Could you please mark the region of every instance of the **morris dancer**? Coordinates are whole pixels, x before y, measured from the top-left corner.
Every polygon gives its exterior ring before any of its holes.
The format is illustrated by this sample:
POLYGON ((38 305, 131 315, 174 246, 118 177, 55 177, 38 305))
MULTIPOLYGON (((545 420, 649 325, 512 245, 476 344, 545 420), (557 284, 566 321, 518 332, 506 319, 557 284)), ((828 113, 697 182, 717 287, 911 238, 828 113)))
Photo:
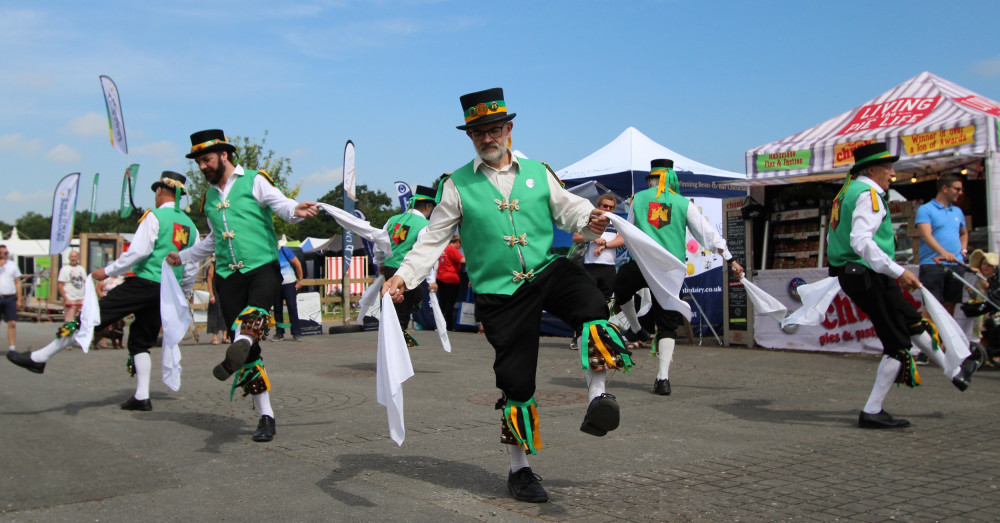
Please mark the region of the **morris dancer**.
MULTIPOLYGON (((876 429, 901 428, 911 425, 909 420, 894 418, 882 408, 884 399, 899 375, 902 382, 910 386, 919 383, 913 358, 922 352, 942 368, 948 368, 944 355, 929 331, 934 329, 904 296, 900 287, 913 290, 921 286, 918 277, 894 262, 895 241, 888 204, 888 190, 894 171, 893 165, 900 157, 891 155, 885 143, 877 142, 857 148, 853 153, 855 163, 833 205, 827 249, 831 276, 836 276, 844 293, 863 311, 868 315, 883 346, 883 356, 879 365, 875 383, 865 406, 859 415, 859 427, 876 429)), ((962 391, 968 388, 975 365, 971 358, 967 358, 950 373, 953 384, 962 391)))
MULTIPOLYGON (((192 246, 199 235, 195 225, 179 207, 179 197, 185 194, 186 177, 176 172, 164 171, 159 180, 153 183, 152 189, 155 193, 156 208, 148 211, 143 215, 128 250, 110 264, 93 272, 90 276, 97 282, 132 271, 136 274, 109 291, 107 295, 99 300, 100 322, 94 330, 98 331, 131 314, 136 316, 129 328, 128 344, 129 356, 128 368, 130 375, 136 377, 136 390, 133 396, 120 405, 123 410, 151 411, 152 405, 149 395, 151 364, 149 349, 156 345, 161 325, 160 296, 162 262, 167 255, 192 246)), ((56 339, 41 349, 28 353, 8 352, 7 357, 12 363, 36 373, 43 373, 49 359, 72 343, 80 322, 73 317, 58 330, 56 339)), ((182 269, 175 266, 174 271, 186 295, 190 296, 198 269, 197 263, 189 263, 182 269)))
POLYGON ((500 87, 460 96, 466 124, 457 127, 466 131, 478 155, 443 181, 440 201, 424 233, 382 290, 391 294, 394 302, 402 302, 405 291, 418 286, 452 238, 453 231, 460 222, 470 282, 476 294, 476 308, 495 353, 496 386, 503 392, 496 409, 504 409, 501 441, 512 446, 508 488, 515 500, 544 503, 549 497, 528 465, 526 453, 535 453, 541 446, 535 390, 541 316, 543 308, 584 333, 584 339, 595 352, 592 368, 587 370, 590 402, 580 430, 601 437, 619 425, 619 409, 614 396, 605 393, 606 368, 628 368, 632 364, 616 329, 607 322, 607 306, 592 279, 572 262, 549 253, 553 241, 552 223, 569 232, 583 232, 591 241, 603 232, 610 220, 586 200, 569 193, 543 163, 512 156, 509 143, 515 113, 508 113, 500 87))
POLYGON ((213 368, 213 374, 219 381, 225 381, 236 372, 232 388, 242 387, 245 396, 252 395, 254 408, 260 415, 258 426, 252 437, 253 441, 264 442, 271 441, 276 433, 274 415, 269 398, 270 383, 262 363, 260 341, 266 339, 272 319, 269 312, 280 289, 282 280, 278 263, 277 238, 272 219, 273 213, 290 223, 297 223, 305 218, 315 216, 319 209, 314 202, 298 203, 282 194, 264 171, 249 170, 238 164, 235 147, 228 142, 222 130, 212 129, 191 134, 192 149, 186 158, 194 159, 210 184, 202 204, 211 232, 189 250, 170 254, 166 260, 173 265, 204 260, 215 252, 217 260, 214 285, 221 300, 222 315, 226 325, 235 330, 232 343, 227 349, 224 360, 213 368))
MULTIPOLYGON (((690 230, 693 237, 709 250, 724 255, 737 278, 742 277, 743 269, 732 257, 723 238, 719 236, 690 201, 679 194, 679 181, 673 169, 673 161, 668 159, 653 159, 651 163, 649 180, 656 179, 658 184, 635 194, 627 220, 653 239, 679 260, 684 262, 686 254, 686 229, 690 230)), ((654 349, 659 361, 659 368, 652 392, 661 395, 671 395, 669 369, 675 347, 676 329, 684 323, 684 317, 676 311, 669 310, 654 297, 651 313, 655 319, 657 331, 654 349)), ((620 268, 615 281, 614 294, 630 324, 629 338, 634 340, 641 339, 642 330, 636 315, 633 299, 635 292, 648 285, 635 260, 631 260, 620 268)))

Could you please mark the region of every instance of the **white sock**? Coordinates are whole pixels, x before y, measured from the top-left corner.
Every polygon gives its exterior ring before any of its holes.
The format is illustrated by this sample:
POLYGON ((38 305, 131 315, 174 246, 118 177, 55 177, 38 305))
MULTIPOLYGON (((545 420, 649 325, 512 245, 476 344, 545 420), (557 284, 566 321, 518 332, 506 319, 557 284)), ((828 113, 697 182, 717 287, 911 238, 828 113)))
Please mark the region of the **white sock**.
POLYGON ((7 349, 10 351, 15 351, 16 349, 17 348, 13 345, 12 345, 7 349))
POLYGON ((593 371, 588 368, 585 372, 589 390, 588 393, 588 400, 591 401, 605 392, 607 370, 597 371, 593 371))
POLYGON ((659 360, 659 368, 657 376, 657 380, 664 380, 669 379, 669 369, 675 346, 675 340, 671 338, 662 338, 657 344, 657 356, 659 360))
POLYGON ((265 391, 261 393, 252 396, 255 408, 261 416, 270 416, 273 420, 274 416, 274 413, 271 406, 269 398, 269 391, 265 391))
POLYGON ((32 352, 30 356, 32 361, 39 363, 47 362, 52 356, 61 351, 73 343, 73 337, 65 337, 63 338, 57 338, 44 347, 32 352))
POLYGON ((638 319, 633 299, 618 305, 628 321, 630 330, 637 333, 642 329, 638 319))
POLYGON ((529 466, 526 451, 520 445, 508 445, 510 452, 510 471, 515 472, 521 469, 529 466))
POLYGON ((927 332, 923 332, 910 338, 914 346, 911 350, 911 354, 914 358, 921 353, 925 354, 930 360, 943 369, 944 374, 949 377, 953 377, 961 371, 960 367, 949 369, 946 357, 942 351, 933 349, 932 340, 932 336, 927 332))
POLYGON ((883 356, 877 371, 876 379, 871 393, 863 411, 870 414, 877 414, 882 411, 882 404, 895 380, 902 365, 901 362, 888 356, 883 356))
POLYGON ((149 392, 151 369, 151 358, 149 352, 143 352, 134 355, 133 360, 136 376, 137 385, 136 386, 135 399, 140 400, 144 400, 149 399, 149 392))

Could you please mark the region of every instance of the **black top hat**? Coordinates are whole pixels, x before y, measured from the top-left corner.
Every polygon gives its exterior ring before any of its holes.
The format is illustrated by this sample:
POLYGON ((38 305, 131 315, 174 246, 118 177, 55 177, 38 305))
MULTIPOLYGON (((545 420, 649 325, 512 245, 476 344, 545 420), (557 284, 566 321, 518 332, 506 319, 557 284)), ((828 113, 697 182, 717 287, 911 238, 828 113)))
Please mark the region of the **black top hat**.
POLYGON ((185 156, 190 159, 194 159, 203 154, 210 152, 222 151, 235 152, 235 147, 227 142, 226 137, 222 130, 216 129, 210 129, 197 132, 190 135, 192 146, 191 151, 185 156))
POLYGON ((517 113, 508 113, 502 88, 493 88, 471 93, 459 97, 464 115, 465 125, 457 126, 459 130, 466 130, 475 126, 496 122, 505 122, 513 119, 517 113))
POLYGON ((418 185, 417 184, 413 200, 416 201, 429 201, 433 203, 437 204, 437 192, 434 188, 418 185))
POLYGON ((654 171, 658 169, 669 169, 673 168, 674 164, 673 160, 669 159, 652 159, 650 165, 650 173, 646 177, 647 179, 653 177, 659 177, 659 173, 654 171))
POLYGON ((894 156, 890 155, 886 144, 882 142, 877 142, 859 147, 853 151, 853 155, 855 163, 850 170, 850 174, 855 174, 866 168, 871 166, 889 163, 893 163, 899 160, 899 156, 894 156))
POLYGON ((171 171, 162 171, 161 178, 152 184, 151 188, 154 192, 159 188, 164 188, 170 191, 180 188, 181 190, 181 195, 186 195, 185 189, 186 177, 179 173, 171 171))

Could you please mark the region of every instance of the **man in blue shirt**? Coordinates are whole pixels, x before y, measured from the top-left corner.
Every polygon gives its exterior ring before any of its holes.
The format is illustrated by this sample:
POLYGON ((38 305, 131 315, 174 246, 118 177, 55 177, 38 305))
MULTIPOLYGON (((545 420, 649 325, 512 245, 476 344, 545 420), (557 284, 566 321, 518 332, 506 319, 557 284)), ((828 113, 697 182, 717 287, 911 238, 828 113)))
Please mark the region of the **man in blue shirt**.
POLYGON ((946 270, 954 271, 961 275, 964 271, 962 267, 967 253, 968 234, 964 215, 962 209, 954 205, 963 191, 963 179, 959 175, 947 173, 940 176, 937 183, 938 192, 934 199, 919 207, 915 219, 915 223, 921 239, 919 246, 919 280, 950 313, 954 313, 955 304, 962 301, 963 286, 961 282, 946 272, 946 270))

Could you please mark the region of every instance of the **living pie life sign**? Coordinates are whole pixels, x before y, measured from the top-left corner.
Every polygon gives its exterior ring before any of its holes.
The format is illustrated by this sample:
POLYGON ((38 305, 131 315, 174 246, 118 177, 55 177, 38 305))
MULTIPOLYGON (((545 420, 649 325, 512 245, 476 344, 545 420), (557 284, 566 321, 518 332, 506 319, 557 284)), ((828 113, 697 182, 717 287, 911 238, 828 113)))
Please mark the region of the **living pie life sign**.
POLYGON ((1000 151, 1000 104, 928 72, 924 72, 858 107, 791 136, 748 150, 746 154, 746 165, 750 178, 772 178, 844 171, 854 164, 853 151, 859 147, 878 141, 888 142, 890 152, 901 156, 901 161, 931 159, 941 155, 983 155, 988 151, 1000 151))

